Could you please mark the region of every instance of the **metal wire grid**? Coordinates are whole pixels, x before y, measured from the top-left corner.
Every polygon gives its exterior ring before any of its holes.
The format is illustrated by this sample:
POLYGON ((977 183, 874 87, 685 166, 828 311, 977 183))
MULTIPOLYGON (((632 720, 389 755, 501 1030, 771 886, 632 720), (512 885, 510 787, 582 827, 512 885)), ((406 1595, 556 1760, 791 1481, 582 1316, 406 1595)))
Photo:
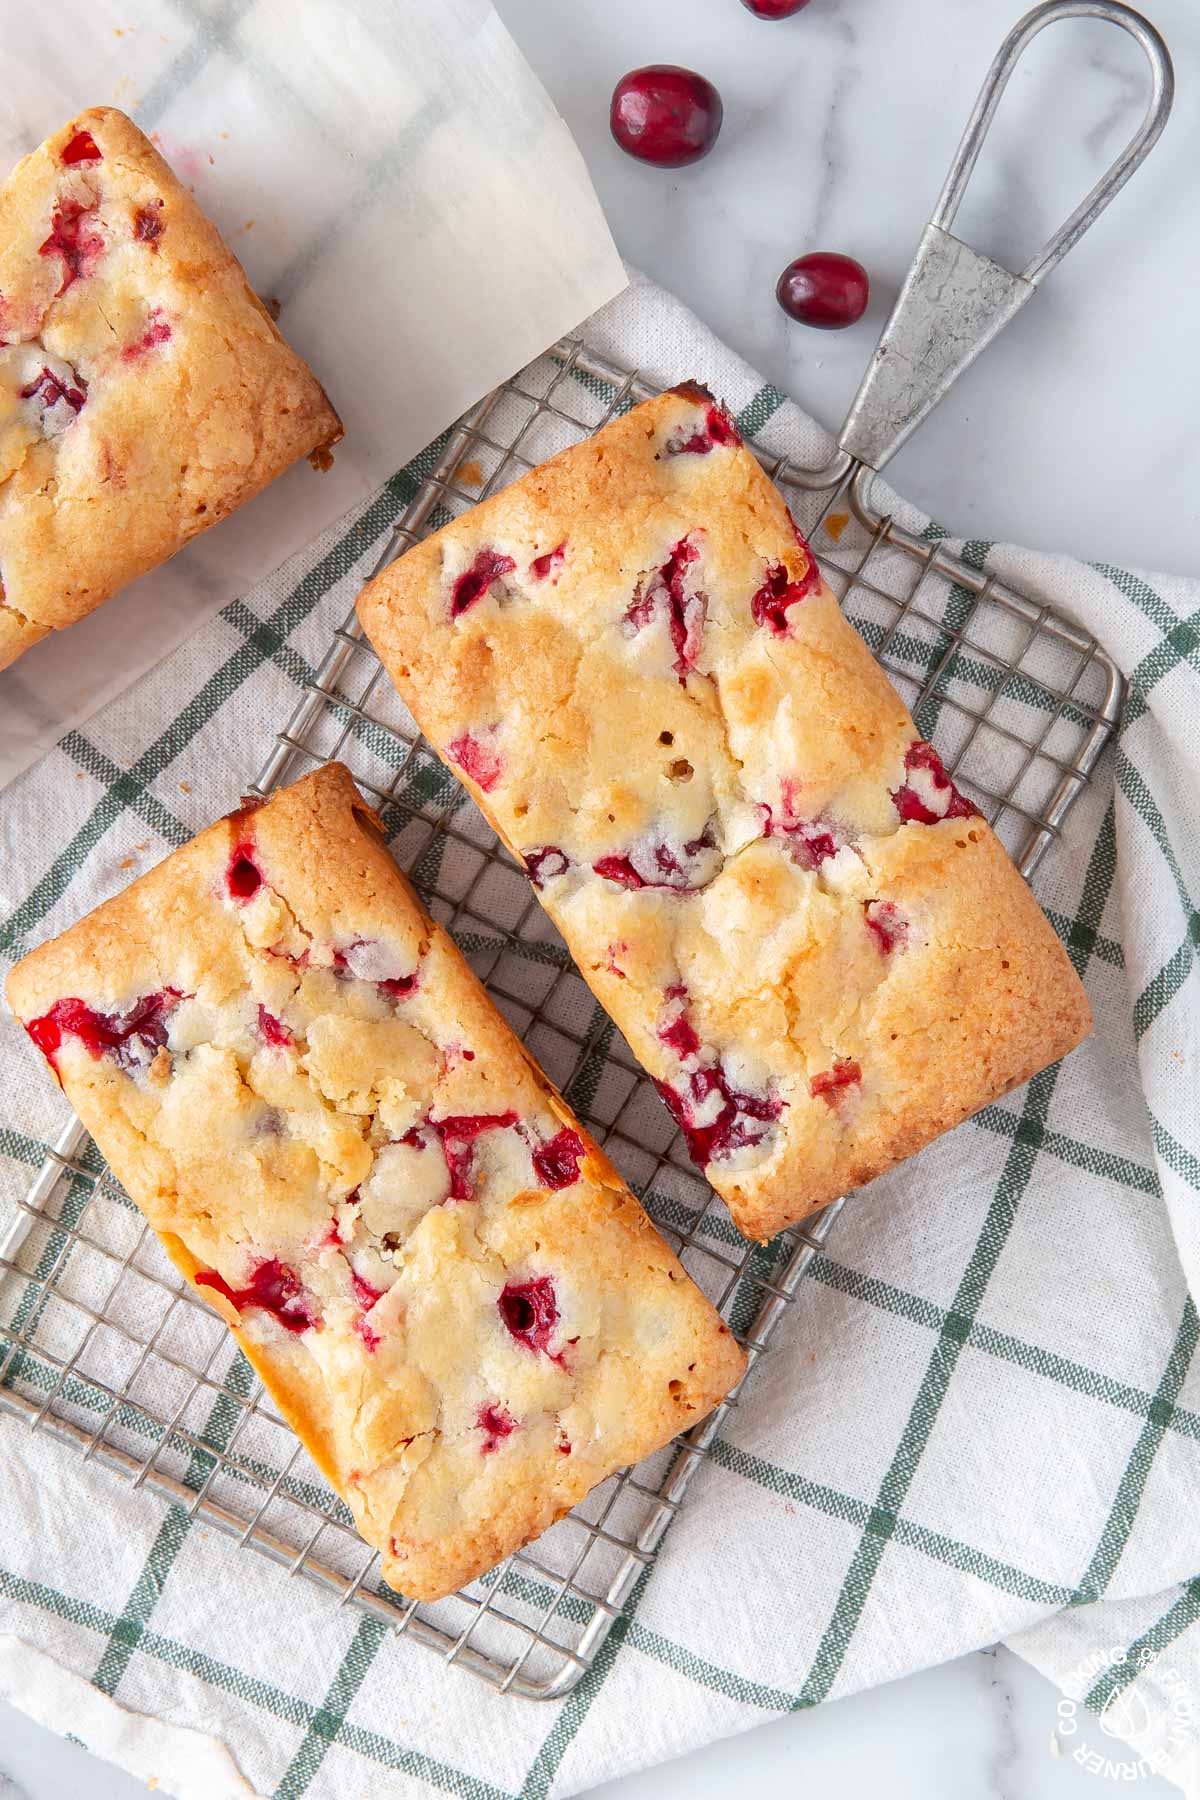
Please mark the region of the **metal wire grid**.
MULTIPOLYGON (((404 1601, 385 1586, 345 1507, 323 1482, 212 1314, 175 1275, 156 1240, 77 1123, 48 1156, 0 1253, 14 1296, 0 1333, 0 1405, 332 1594, 339 1603, 372 1613, 502 1690, 544 1700, 566 1694, 587 1670, 636 1581, 648 1565, 738 1395, 656 1457, 603 1483, 578 1509, 487 1577, 436 1606, 404 1601)), ((763 1248, 746 1245, 687 1158, 672 1124, 624 1043, 613 1036, 511 859, 415 730, 351 615, 337 632, 315 679, 277 739, 254 787, 261 795, 334 755, 347 763, 394 833, 394 849, 437 917, 455 933, 501 1009, 631 1179, 662 1232, 731 1323, 754 1368, 843 1201, 763 1248)), ((1058 831, 1120 715, 1121 677, 1093 639, 872 509, 870 474, 845 460, 818 472, 762 457, 817 549, 824 572, 959 780, 975 795, 1028 875, 1058 831)), ((453 432, 391 537, 380 568, 424 534, 656 390, 631 371, 572 338, 474 408, 453 432)))

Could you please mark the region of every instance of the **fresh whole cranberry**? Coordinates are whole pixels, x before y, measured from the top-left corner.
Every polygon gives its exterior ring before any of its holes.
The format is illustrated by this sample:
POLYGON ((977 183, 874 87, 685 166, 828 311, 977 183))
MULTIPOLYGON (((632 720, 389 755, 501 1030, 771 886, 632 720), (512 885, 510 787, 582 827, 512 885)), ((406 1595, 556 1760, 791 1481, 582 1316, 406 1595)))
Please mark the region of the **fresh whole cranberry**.
POLYGON ((757 17, 766 20, 776 20, 792 16, 802 10, 810 0, 742 0, 742 4, 757 17))
POLYGON ((651 65, 626 73, 614 88, 610 111, 610 129, 617 144, 631 157, 662 167, 681 167, 698 161, 712 149, 720 132, 724 109, 716 88, 700 74, 675 65, 651 65))
POLYGON ((790 263, 779 279, 776 291, 778 301, 783 310, 799 322, 819 329, 836 330, 856 323, 866 311, 870 295, 869 279, 863 266, 852 258, 834 252, 814 252, 790 263))

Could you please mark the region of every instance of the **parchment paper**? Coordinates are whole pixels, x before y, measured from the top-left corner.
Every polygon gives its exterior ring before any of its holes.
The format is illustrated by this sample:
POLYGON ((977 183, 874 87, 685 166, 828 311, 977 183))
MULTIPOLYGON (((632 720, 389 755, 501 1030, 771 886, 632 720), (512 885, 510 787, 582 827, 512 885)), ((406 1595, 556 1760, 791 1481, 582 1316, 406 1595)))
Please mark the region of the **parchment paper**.
POLYGON ((154 664, 218 608, 239 595, 370 492, 469 405, 624 287, 622 267, 574 141, 487 0, 86 0, 27 5, 0 0, 5 76, 0 95, 0 172, 85 105, 117 104, 149 134, 231 244, 258 292, 281 302, 280 328, 316 370, 347 426, 331 472, 319 476, 303 463, 242 509, 77 625, 43 642, 0 676, 0 787, 154 664))

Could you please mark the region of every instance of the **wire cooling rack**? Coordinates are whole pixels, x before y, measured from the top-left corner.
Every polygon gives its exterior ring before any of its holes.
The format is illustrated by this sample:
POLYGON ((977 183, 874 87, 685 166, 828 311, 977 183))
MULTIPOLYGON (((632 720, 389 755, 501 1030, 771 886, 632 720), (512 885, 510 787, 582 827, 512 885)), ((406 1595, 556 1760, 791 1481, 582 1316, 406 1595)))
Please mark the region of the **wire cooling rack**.
MULTIPOLYGON (((409 1603, 381 1584, 375 1558, 210 1311, 183 1285, 81 1126, 71 1126, 46 1160, 0 1253, 0 1405, 275 1562, 507 1691, 542 1700, 566 1694, 587 1670, 738 1397, 648 1462, 607 1480, 577 1509, 487 1577, 438 1605, 409 1603)), ((763 1247, 747 1245, 686 1156, 674 1127, 627 1048, 600 1014, 524 878, 460 788, 421 739, 351 615, 335 635, 317 675, 276 740, 254 787, 262 795, 332 756, 345 761, 386 820, 398 859, 466 952, 504 1013, 634 1185, 660 1229, 747 1348, 752 1374, 843 1201, 763 1247)), ((994 823, 1026 876, 1056 836, 1120 715, 1121 676, 1092 638, 873 509, 870 473, 847 459, 815 472, 763 454, 836 592, 954 774, 994 823)), ((571 338, 481 403, 456 428, 395 529, 379 565, 505 483, 656 391, 633 372, 571 338)))

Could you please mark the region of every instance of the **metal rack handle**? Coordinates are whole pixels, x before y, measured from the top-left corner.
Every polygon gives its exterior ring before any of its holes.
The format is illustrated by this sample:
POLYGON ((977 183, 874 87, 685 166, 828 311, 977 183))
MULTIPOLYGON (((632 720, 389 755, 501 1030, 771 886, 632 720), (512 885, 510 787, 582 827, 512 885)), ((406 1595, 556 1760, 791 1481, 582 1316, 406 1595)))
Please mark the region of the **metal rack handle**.
POLYGON ((874 470, 882 467, 1011 318, 1100 215, 1152 149, 1167 121, 1175 92, 1171 57, 1160 34, 1144 17, 1118 0, 1045 0, 1017 23, 1002 44, 981 90, 932 215, 839 438, 842 449, 874 470), (1057 232, 1018 276, 951 234, 952 226, 1001 98, 1020 57, 1043 28, 1064 18, 1101 18, 1129 33, 1142 48, 1151 71, 1151 94, 1145 117, 1124 150, 1057 232))

